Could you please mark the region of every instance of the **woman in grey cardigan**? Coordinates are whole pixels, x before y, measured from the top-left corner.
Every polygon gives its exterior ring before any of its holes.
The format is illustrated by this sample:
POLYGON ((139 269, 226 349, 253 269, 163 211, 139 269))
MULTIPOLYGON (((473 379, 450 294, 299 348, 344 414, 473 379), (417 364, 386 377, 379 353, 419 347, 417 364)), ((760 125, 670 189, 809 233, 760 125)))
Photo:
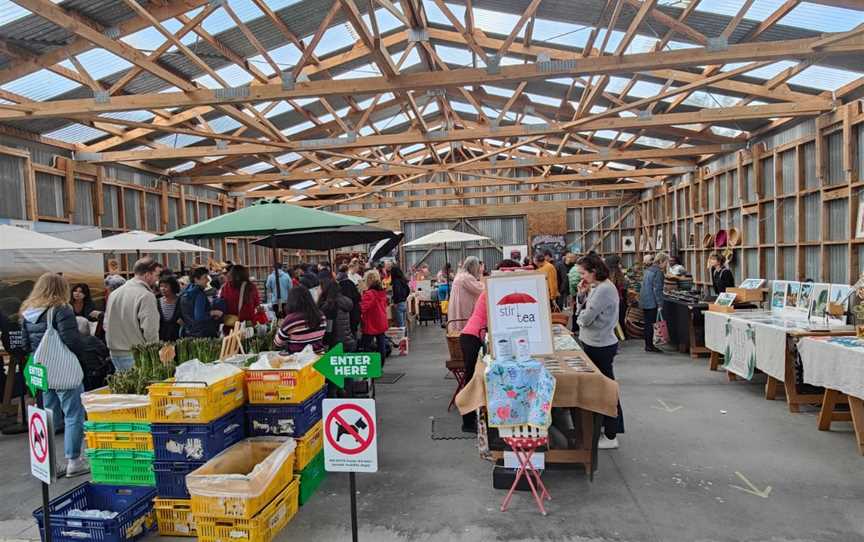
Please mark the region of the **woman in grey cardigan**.
MULTIPOLYGON (((605 376, 614 380, 613 362, 618 348, 618 339, 614 332, 618 322, 619 304, 619 294, 614 284, 609 279, 609 269, 597 254, 588 254, 577 262, 582 278, 579 288, 580 292, 587 293, 585 304, 578 315, 579 337, 583 350, 605 376)), ((624 433, 623 416, 619 400, 617 417, 603 417, 603 433, 597 446, 601 449, 618 449, 617 433, 624 433)))

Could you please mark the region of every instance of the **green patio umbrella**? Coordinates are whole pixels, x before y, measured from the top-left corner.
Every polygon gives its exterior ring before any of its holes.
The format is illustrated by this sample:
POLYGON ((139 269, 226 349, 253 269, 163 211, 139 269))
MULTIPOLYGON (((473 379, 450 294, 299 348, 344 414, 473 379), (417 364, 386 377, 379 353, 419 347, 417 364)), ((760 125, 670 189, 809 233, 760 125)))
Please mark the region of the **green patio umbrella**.
POLYGON ((276 199, 264 199, 244 208, 188 226, 156 238, 154 242, 169 240, 217 238, 243 236, 267 236, 283 233, 314 229, 329 228, 362 224, 373 221, 365 218, 345 215, 289 204, 276 199))
MULTIPOLYGON (((350 216, 293 205, 274 198, 260 200, 247 207, 194 224, 156 238, 150 242, 155 242, 171 240, 217 238, 247 236, 273 236, 277 234, 316 229, 333 228, 362 224, 373 221, 365 218, 350 216)), ((271 245, 273 256, 274 272, 278 275, 279 265, 275 243, 271 245)), ((276 293, 277 301, 281 296, 279 290, 279 281, 277 277, 276 284, 276 293)))

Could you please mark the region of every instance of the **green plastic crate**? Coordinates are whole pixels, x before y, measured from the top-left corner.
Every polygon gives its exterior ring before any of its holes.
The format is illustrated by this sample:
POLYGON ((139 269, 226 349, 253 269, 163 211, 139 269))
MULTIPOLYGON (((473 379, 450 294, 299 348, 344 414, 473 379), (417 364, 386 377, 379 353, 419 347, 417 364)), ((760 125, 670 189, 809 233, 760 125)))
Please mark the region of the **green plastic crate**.
POLYGON ((149 423, 131 422, 91 422, 87 421, 84 425, 85 430, 89 432, 136 432, 151 433, 151 427, 149 423))
POLYGON ((118 450, 93 450, 87 449, 87 455, 91 468, 92 482, 102 484, 121 485, 156 486, 155 475, 153 465, 155 454, 153 452, 118 450))
POLYGON ((299 474, 300 481, 299 502, 302 507, 312 496, 326 477, 324 454, 323 449, 308 464, 299 474))

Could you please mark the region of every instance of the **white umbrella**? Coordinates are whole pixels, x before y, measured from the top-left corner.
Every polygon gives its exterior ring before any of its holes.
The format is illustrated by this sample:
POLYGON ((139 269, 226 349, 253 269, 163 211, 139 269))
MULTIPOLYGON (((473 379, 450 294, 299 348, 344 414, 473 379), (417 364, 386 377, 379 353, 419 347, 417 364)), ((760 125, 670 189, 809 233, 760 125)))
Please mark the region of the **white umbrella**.
POLYGON ((143 252, 150 253, 208 253, 213 251, 190 243, 175 240, 152 242, 158 235, 152 233, 136 230, 95 240, 81 244, 77 250, 81 252, 114 253, 134 253, 139 254, 143 252))
POLYGON ((2 239, 2 243, 0 243, 0 250, 76 250, 82 246, 76 243, 30 230, 18 227, 6 225, 0 225, 0 239, 2 239))
POLYGON ((453 230, 444 229, 436 231, 404 244, 405 247, 414 246, 423 246, 444 244, 488 240, 489 238, 485 236, 461 232, 453 230))
MULTIPOLYGON (((405 247, 418 246, 443 245, 445 262, 445 271, 449 264, 447 254, 447 243, 460 243, 487 240, 491 238, 484 236, 445 229, 436 231, 404 244, 405 247)), ((449 273, 445 275, 445 284, 449 284, 449 273)), ((447 293, 449 299, 449 287, 447 293)))

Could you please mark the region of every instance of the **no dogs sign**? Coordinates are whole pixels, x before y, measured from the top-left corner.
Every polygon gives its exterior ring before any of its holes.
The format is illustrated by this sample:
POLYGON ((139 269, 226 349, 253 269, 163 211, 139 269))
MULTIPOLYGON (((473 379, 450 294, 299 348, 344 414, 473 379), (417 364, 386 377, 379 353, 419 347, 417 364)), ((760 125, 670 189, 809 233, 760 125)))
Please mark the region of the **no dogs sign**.
POLYGON ((378 471, 377 456, 377 422, 375 412, 375 401, 371 399, 324 399, 323 404, 325 470, 329 472, 360 472, 373 473, 378 471))

